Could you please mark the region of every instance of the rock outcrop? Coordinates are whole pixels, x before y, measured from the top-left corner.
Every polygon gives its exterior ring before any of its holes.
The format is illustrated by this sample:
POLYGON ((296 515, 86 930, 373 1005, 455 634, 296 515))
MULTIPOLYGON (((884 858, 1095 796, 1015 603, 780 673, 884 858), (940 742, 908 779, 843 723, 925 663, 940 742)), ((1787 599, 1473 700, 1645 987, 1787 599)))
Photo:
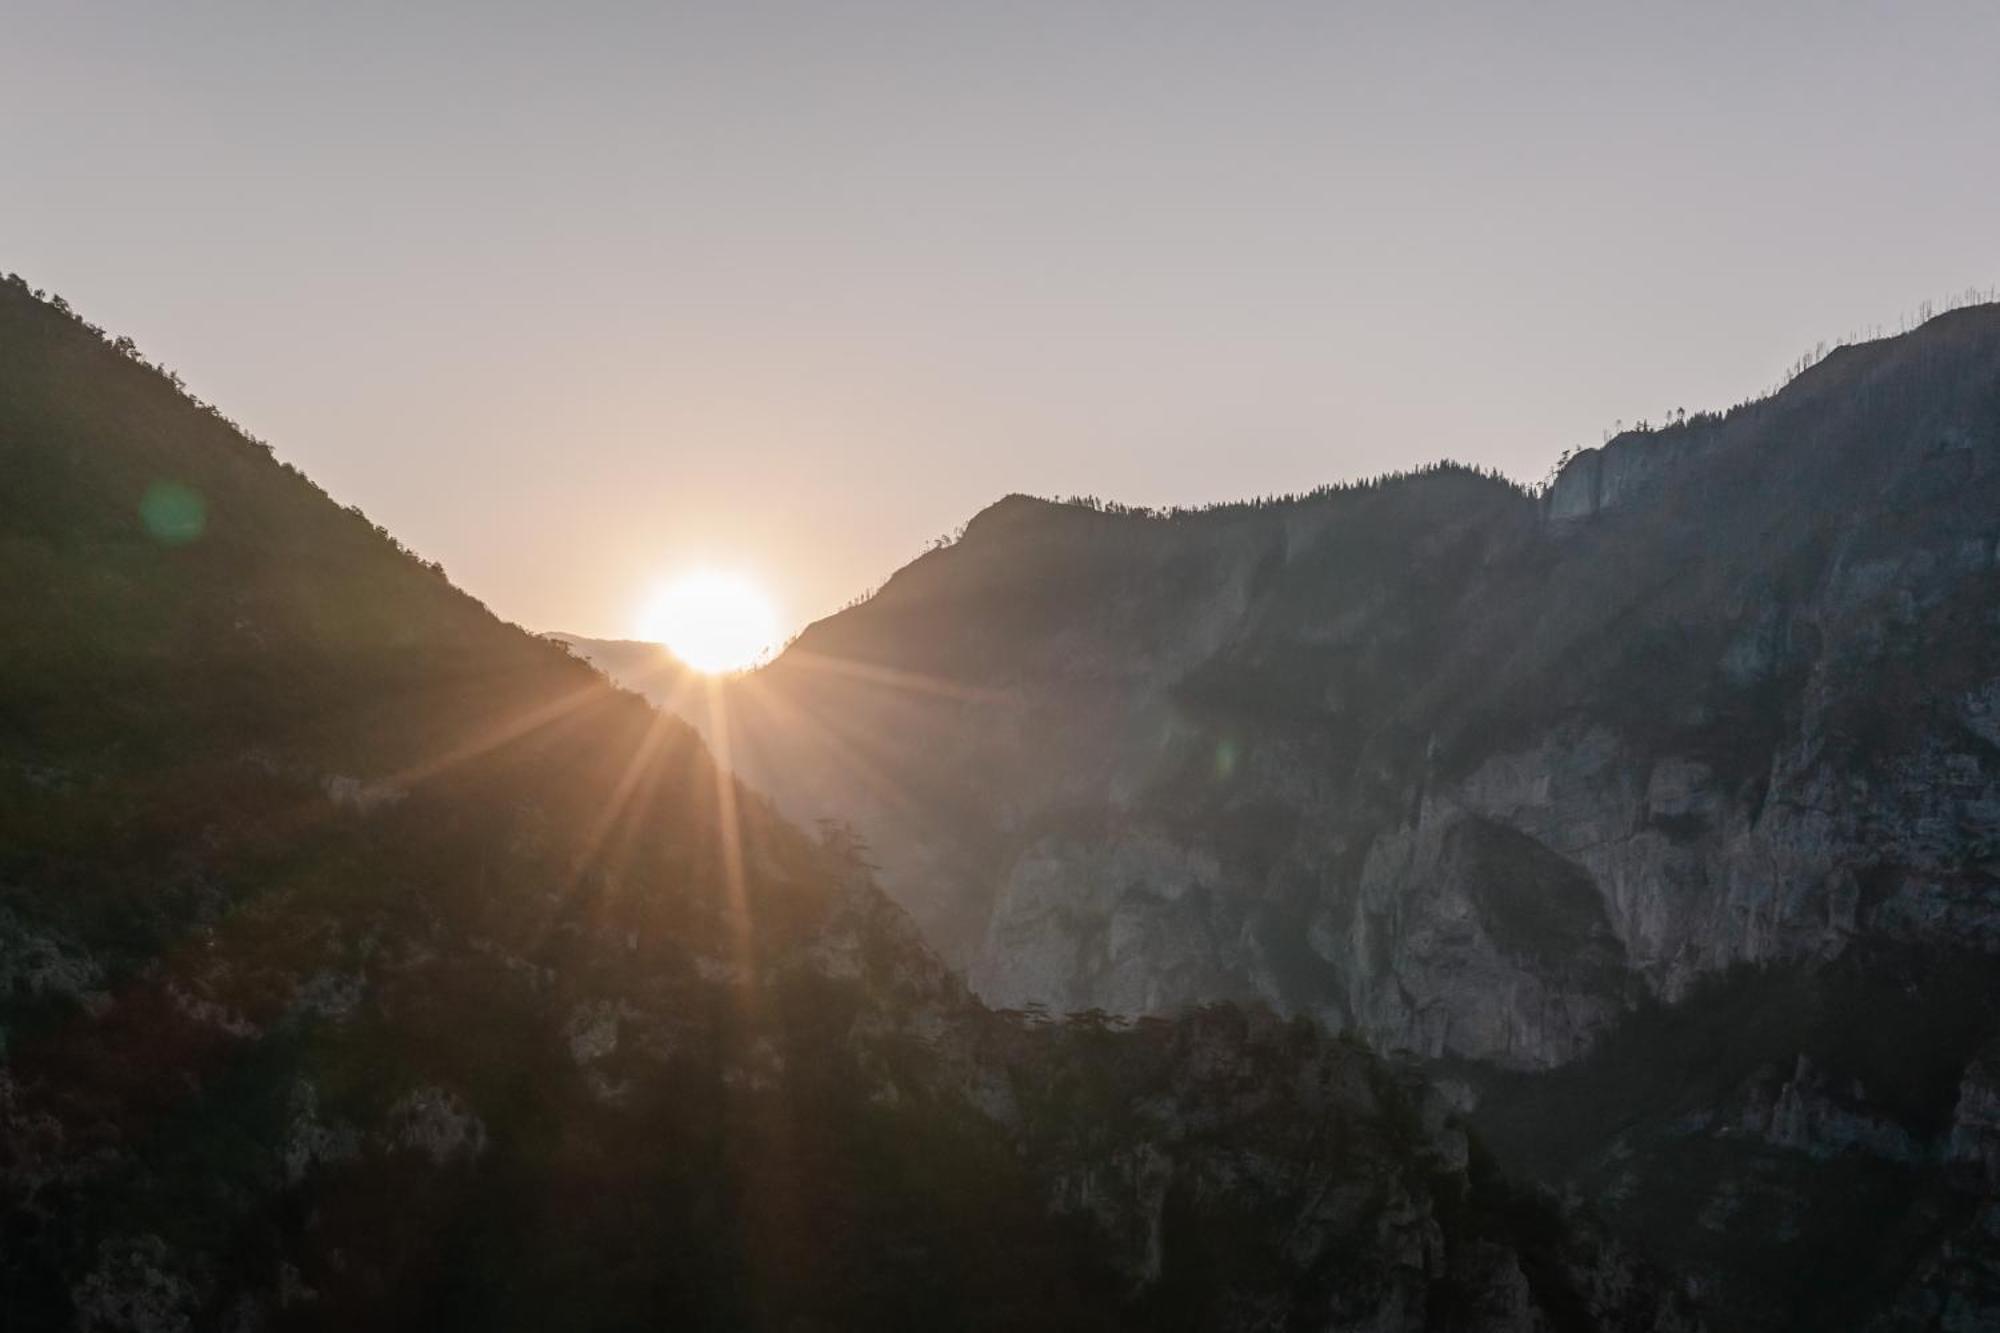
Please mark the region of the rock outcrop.
POLYGON ((873 881, 862 848, 837 824, 809 837, 717 767, 694 733, 548 643, 501 623, 420 561, 83 325, 11 284, 0 289, 0 704, 0 1312, 8 1328, 144 1331, 296 1329, 1272 1328, 1673 1330, 1688 1327, 1681 1296, 1587 1224, 1471 1160, 1463 1120, 1429 1101, 1421 1077, 1306 1025, 1229 1009, 1141 1026, 993 1012, 970 995, 873 881), (159 540, 135 508, 161 476, 205 498, 206 528, 159 540))
POLYGON ((1771 399, 1579 454, 1540 503, 1499 481, 1452 468, 1286 502, 1162 516, 1009 498, 976 518, 957 544, 918 559, 870 601, 810 628, 781 659, 728 691, 733 761, 797 817, 847 820, 873 848, 889 891, 996 1002, 1143 1013, 1248 996, 1362 1031, 1379 1046, 1538 1068, 1572 1059, 1641 999, 1672 1000, 1732 965, 1830 957, 1858 936, 2000 947, 2000 881, 1990 867, 2000 824, 2000 598, 1993 592, 2000 535, 2000 310, 1981 306, 1941 317, 1905 337, 1838 351, 1771 399))
POLYGON ((1715 444, 1718 436, 1706 419, 1689 426, 1663 431, 1636 431, 1619 434, 1600 447, 1580 450, 1566 460, 1542 498, 1546 518, 1557 524, 1589 517, 1636 501, 1643 492, 1715 444))
MULTIPOLYGON (((1811 1300, 1743 1274, 1854 1210, 1830 1181, 1880 1171, 1874 1224, 1928 1240, 1962 1323, 1992 1248, 1976 1220, 1938 1206, 1949 1098, 2000 1021, 1994 982, 2000 925, 2000 306, 1953 311, 1904 336, 1837 350, 1769 399, 1616 440, 1570 460, 1545 496, 1454 466, 1303 497, 1168 515, 1010 497, 894 577, 873 599, 810 627, 780 659, 725 690, 734 764, 796 817, 849 823, 929 939, 994 1003, 1142 1015, 1250 999, 1429 1062, 1478 1094, 1508 1070, 1579 1092, 1545 1126, 1645 1082, 1621 1034, 1740 986, 1758 1055, 1703 1101, 1680 1106, 1640 1148, 1599 1119, 1547 1176, 1596 1180, 1631 1233, 1709 1275, 1749 1326, 1786 1327, 1811 1300), (1814 1050, 1779 1001, 1805 978, 1887 959, 1898 977, 1968 969, 1975 982, 1945 992, 1914 980, 1901 1041, 1925 1053, 1923 1097, 1904 1096, 1890 1038, 1861 1013, 1814 1050)), ((1887 1312, 1896 1279, 1884 1277, 1846 1299, 1887 1312)), ((1932 1295, 1914 1248, 1883 1262, 1932 1295)), ((1516 1163, 1553 1148, 1526 1132, 1503 1136, 1516 1163)))

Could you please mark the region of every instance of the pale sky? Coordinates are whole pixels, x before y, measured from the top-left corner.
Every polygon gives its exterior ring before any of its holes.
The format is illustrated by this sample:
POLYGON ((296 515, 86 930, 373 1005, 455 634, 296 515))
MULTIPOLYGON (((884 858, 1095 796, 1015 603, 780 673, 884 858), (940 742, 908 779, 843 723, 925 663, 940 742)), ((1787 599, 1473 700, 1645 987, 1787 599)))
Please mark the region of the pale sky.
POLYGON ((507 617, 532 628, 626 635, 654 583, 692 565, 732 566, 767 584, 789 628, 834 609, 1005 492, 1094 493, 1139 504, 1189 503, 1295 489, 1452 455, 1534 481, 1565 446, 1597 443, 1611 422, 1729 403, 1764 389, 1811 343, 1898 321, 1921 302, 2000 282, 2000 5, 1004 3, 630 5, 0 3, 0 266, 54 291, 149 354, 507 617))

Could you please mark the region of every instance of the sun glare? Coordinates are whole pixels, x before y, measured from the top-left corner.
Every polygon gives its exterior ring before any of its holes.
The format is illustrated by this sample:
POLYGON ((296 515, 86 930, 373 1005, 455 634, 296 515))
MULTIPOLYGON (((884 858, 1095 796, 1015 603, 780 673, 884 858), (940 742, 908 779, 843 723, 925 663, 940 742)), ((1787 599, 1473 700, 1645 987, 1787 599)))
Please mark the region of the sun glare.
POLYGON ((770 601, 754 581, 739 574, 712 569, 689 572, 660 587, 645 608, 637 625, 637 636, 663 645, 683 662, 702 672, 721 673, 753 667, 777 645, 778 619, 770 601))

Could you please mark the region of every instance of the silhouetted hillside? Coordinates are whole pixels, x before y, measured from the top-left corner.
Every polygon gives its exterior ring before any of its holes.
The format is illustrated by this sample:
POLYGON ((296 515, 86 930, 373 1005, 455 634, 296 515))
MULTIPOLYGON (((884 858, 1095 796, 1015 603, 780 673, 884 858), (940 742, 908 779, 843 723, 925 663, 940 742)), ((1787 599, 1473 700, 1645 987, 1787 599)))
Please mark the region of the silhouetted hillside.
POLYGON ((1266 1002, 1450 1070, 1512 1163, 1587 1186, 1631 1235, 1695 1274, 1728 1327, 1971 1327, 2000 1318, 1990 1114, 1992 1050, 2000 1025, 2000 306, 1944 314, 1903 336, 1837 349, 1769 398, 1619 437, 1569 459, 1543 496, 1454 467, 1287 501, 1168 516, 1010 497, 726 693, 733 764, 795 817, 850 819, 870 843, 888 889, 991 1003, 1163 1015, 1217 1000, 1266 1002), (1672 1066, 1706 1090, 1669 1117, 1646 1097, 1650 1034, 1708 1030, 1703 1011, 1753 1016, 1756 1035, 1711 1081, 1696 1055, 1672 1066), (1847 1020, 1808 1030, 1786 997, 1825 990, 1847 1020), (1910 980, 1911 1004, 1860 1005, 1891 977, 1910 980))
POLYGON ((871 882, 861 847, 837 824, 808 838, 716 768, 694 734, 550 643, 498 622, 430 567, 63 310, 4 284, 0 300, 0 887, 0 1320, 9 1328, 855 1328, 1680 1327, 1628 1259, 1469 1158, 1463 1129, 1422 1082, 1308 1026, 1223 1008, 1136 1028, 1095 1014, 1067 1024, 989 1011, 968 996, 871 882))

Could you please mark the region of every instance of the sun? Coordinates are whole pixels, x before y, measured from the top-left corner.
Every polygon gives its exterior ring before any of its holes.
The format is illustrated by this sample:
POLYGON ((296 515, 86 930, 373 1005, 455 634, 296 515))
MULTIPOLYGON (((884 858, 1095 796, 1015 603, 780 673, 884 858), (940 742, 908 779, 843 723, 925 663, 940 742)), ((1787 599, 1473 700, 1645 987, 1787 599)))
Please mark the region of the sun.
POLYGON ((645 606, 635 627, 638 638, 660 643, 686 664, 704 673, 727 673, 755 666, 777 645, 779 620, 769 598, 752 579, 731 571, 705 569, 688 572, 661 586, 645 606))

